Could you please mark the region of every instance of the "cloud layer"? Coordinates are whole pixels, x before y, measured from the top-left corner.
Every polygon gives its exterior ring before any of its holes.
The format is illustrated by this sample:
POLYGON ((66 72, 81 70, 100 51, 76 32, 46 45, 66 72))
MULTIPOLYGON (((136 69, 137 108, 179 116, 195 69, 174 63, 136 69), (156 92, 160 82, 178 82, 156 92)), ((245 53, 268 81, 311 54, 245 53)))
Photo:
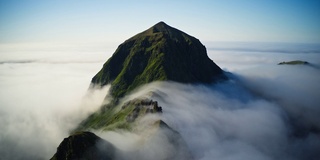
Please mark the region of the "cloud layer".
POLYGON ((102 62, 98 63, 92 63, 92 61, 97 61, 101 53, 92 53, 89 56, 88 53, 78 52, 71 53, 65 52, 60 52, 56 54, 51 54, 47 52, 38 52, 34 53, 30 52, 1 52, 1 61, 20 61, 24 62, 28 61, 30 63, 0 63, 0 125, 1 129, 0 134, 0 151, 1 159, 48 159, 54 154, 59 143, 67 136, 69 131, 91 112, 95 111, 99 107, 107 92, 108 88, 92 93, 86 93, 92 76, 102 66, 102 62), (80 59, 83 63, 77 63, 80 59), (89 59, 90 56, 97 57, 89 59))
MULTIPOLYGON (((318 83, 320 79, 319 68, 314 66, 320 66, 320 57, 318 53, 269 53, 256 51, 252 52, 228 50, 208 50, 209 55, 218 65, 231 72, 229 76, 233 79, 225 83, 209 85, 184 85, 172 82, 156 83, 145 86, 126 98, 130 99, 148 92, 153 91, 157 93, 153 98, 163 107, 163 114, 159 117, 146 117, 149 118, 162 119, 172 128, 180 133, 190 151, 195 159, 255 159, 259 160, 280 159, 319 159, 320 139, 319 131, 320 97, 320 89, 318 83), (276 66, 278 62, 298 59, 309 61, 313 66, 276 66)), ((93 93, 87 93, 89 83, 94 74, 101 68, 104 61, 102 53, 77 52, 70 53, 60 52, 56 55, 51 52, 38 53, 8 52, 1 52, 0 65, 0 128, 0 154, 3 159, 46 159, 50 158, 63 138, 68 136, 68 131, 78 124, 81 119, 98 108, 106 94, 108 89, 98 90, 93 93)), ((161 132, 151 141, 142 146, 144 137, 135 133, 119 131, 103 133, 96 133, 117 146, 121 151, 118 156, 122 158, 128 158, 134 153, 137 158, 156 157, 160 159, 164 155, 178 150, 168 148, 169 142, 164 140, 161 132), (137 153, 133 151, 139 143, 141 147, 137 153), (152 147, 159 152, 153 153, 152 147)))

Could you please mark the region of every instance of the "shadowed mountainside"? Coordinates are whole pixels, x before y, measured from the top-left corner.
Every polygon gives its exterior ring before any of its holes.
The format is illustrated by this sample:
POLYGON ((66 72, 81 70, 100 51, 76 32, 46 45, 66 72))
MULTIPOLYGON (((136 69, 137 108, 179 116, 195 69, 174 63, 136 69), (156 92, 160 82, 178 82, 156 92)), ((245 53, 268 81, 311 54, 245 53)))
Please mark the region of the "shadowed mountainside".
POLYGON ((92 79, 93 84, 102 86, 111 83, 111 95, 116 98, 123 97, 128 92, 143 84, 158 80, 162 81, 169 80, 185 83, 211 83, 221 79, 226 79, 222 71, 207 55, 205 46, 197 39, 183 32, 168 25, 163 22, 160 22, 145 31, 138 34, 127 40, 119 46, 112 56, 103 66, 103 67, 92 79))
POLYGON ((116 148, 110 143, 102 139, 94 134, 90 132, 79 132, 72 135, 71 135, 63 140, 57 149, 57 151, 53 157, 52 156, 51 160, 69 160, 67 159, 74 160, 78 159, 87 160, 95 160, 100 159, 107 160, 111 160, 115 158, 114 155, 116 151, 116 148))

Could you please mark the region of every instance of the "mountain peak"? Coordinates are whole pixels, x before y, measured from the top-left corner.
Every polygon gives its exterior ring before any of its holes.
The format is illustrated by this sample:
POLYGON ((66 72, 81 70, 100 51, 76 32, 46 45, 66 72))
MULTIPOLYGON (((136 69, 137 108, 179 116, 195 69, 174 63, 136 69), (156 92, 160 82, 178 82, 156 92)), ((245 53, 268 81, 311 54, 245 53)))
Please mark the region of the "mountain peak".
POLYGON ((159 22, 148 29, 134 36, 127 40, 130 40, 128 41, 138 39, 142 37, 148 36, 152 36, 159 35, 159 34, 168 36, 172 38, 174 38, 180 35, 181 33, 187 35, 187 34, 181 31, 166 24, 165 22, 161 21, 159 22))
POLYGON ((206 49, 198 39, 170 26, 163 22, 159 22, 148 29, 132 37, 121 44, 119 46, 111 58, 106 62, 101 70, 93 77, 92 82, 93 84, 97 84, 102 86, 111 83, 111 95, 116 98, 119 98, 125 95, 126 93, 143 84, 155 81, 163 81, 167 80, 185 83, 211 83, 221 79, 226 79, 226 78, 222 71, 207 55, 206 49))
POLYGON ((162 21, 159 22, 149 29, 152 29, 153 31, 153 33, 162 32, 166 32, 171 29, 173 28, 171 27, 164 22, 162 21))
POLYGON ((161 21, 159 22, 152 27, 160 27, 160 26, 164 27, 168 27, 168 26, 165 22, 161 21))
POLYGON ((161 21, 156 24, 155 23, 155 27, 157 25, 167 25, 165 22, 161 21))

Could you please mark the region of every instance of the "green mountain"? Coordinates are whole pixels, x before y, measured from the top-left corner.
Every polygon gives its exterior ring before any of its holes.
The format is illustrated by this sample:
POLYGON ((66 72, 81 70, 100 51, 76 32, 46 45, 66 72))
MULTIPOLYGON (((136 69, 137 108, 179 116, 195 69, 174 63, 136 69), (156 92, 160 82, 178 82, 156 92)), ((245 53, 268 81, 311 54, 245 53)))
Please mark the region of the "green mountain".
POLYGON ((104 64, 102 69, 92 78, 92 84, 103 86, 107 84, 111 84, 111 95, 115 98, 121 98, 128 92, 143 84, 144 84, 154 81, 164 81, 168 80, 185 83, 211 83, 221 79, 226 79, 222 71, 207 55, 205 46, 197 39, 183 32, 168 25, 163 22, 159 22, 159 23, 127 40, 119 46, 110 59, 104 64))
MULTIPOLYGON (((160 119, 151 119, 145 122, 146 115, 155 114, 161 115, 163 109, 154 98, 163 98, 156 92, 151 92, 140 97, 132 98, 121 98, 139 86, 155 81, 174 81, 182 83, 214 83, 218 81, 227 79, 223 72, 207 55, 205 46, 197 39, 183 32, 168 25, 163 22, 159 23, 127 40, 119 46, 110 59, 104 64, 102 69, 91 79, 92 86, 103 86, 111 83, 111 100, 108 104, 102 105, 100 110, 92 114, 80 123, 71 136, 63 140, 52 159, 102 159, 113 159, 118 150, 107 141, 103 141, 92 133, 82 131, 103 131, 118 130, 134 132, 137 134, 146 134, 146 143, 154 141, 159 137, 163 137, 167 141, 171 143, 167 147, 171 146, 178 151, 164 156, 164 159, 193 159, 185 142, 178 132, 173 129, 160 119), (102 154, 97 146, 97 140, 104 144, 104 151, 108 151, 102 154), (97 155, 99 157, 91 157, 97 155)), ((138 149, 134 154, 139 153, 138 149)))

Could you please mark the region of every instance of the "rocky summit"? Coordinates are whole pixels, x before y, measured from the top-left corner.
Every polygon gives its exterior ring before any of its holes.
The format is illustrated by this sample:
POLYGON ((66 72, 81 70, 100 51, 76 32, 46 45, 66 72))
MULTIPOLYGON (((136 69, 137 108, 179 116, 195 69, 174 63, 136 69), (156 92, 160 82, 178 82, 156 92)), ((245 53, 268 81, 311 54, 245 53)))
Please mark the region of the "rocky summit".
POLYGON ((111 84, 111 95, 115 98, 120 98, 130 91, 141 85, 154 81, 162 81, 169 80, 184 83, 210 83, 218 81, 216 80, 226 79, 222 71, 207 55, 206 48, 198 39, 170 26, 163 22, 159 22, 159 23, 127 40, 119 46, 110 59, 104 64, 102 69, 92 78, 92 84, 103 86, 107 84, 111 84))

